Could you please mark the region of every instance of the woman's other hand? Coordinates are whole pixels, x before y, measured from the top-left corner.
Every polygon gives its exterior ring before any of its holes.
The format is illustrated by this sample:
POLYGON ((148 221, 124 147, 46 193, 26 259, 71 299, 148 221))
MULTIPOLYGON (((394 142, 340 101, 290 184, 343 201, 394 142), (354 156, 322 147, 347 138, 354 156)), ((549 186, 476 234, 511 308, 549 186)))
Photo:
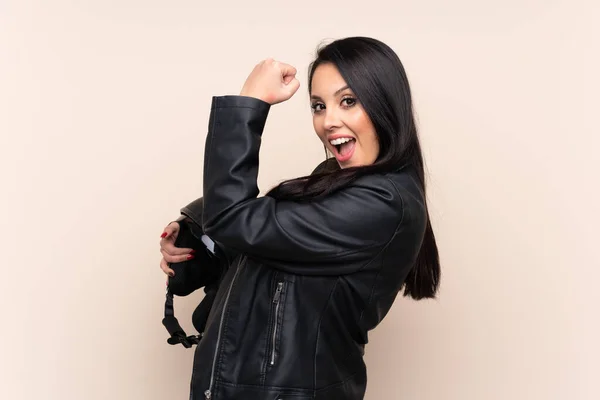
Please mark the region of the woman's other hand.
POLYGON ((180 226, 178 222, 171 222, 164 230, 161 236, 160 245, 160 251, 163 256, 160 263, 160 267, 164 273, 172 277, 174 276, 174 271, 169 267, 169 263, 176 263, 186 261, 194 258, 193 254, 194 250, 190 248, 179 248, 174 245, 180 230, 180 226))
POLYGON ((257 98, 272 105, 285 101, 292 97, 296 92, 301 84, 295 77, 297 70, 291 65, 279 62, 269 58, 256 65, 248 77, 239 95, 257 98))

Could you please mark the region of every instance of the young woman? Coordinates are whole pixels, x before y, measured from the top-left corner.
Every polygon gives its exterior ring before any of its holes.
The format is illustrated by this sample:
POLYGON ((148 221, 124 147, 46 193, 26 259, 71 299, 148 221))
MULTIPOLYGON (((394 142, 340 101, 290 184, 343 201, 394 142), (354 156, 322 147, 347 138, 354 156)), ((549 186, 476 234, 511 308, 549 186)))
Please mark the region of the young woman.
MULTIPOLYGON (((217 292, 195 355, 190 399, 261 399, 363 399, 367 378, 363 355, 369 332, 383 320, 399 292, 414 299, 435 298, 440 274, 438 252, 427 209, 423 160, 414 118, 409 84, 401 61, 389 46, 373 38, 355 37, 338 40, 322 48, 310 67, 308 84, 315 132, 333 157, 321 164, 311 175, 284 182, 260 198, 257 182, 261 136, 271 106, 288 100, 299 88, 294 67, 269 59, 258 64, 248 77, 239 96, 213 97, 204 158, 204 197, 182 210, 183 217, 201 229, 225 255, 218 262, 197 266, 207 272, 197 287, 213 285, 217 292)), ((174 247, 181 221, 169 224, 161 241, 162 269, 171 276, 174 272, 169 263, 178 263, 192 257, 190 248, 174 247)))

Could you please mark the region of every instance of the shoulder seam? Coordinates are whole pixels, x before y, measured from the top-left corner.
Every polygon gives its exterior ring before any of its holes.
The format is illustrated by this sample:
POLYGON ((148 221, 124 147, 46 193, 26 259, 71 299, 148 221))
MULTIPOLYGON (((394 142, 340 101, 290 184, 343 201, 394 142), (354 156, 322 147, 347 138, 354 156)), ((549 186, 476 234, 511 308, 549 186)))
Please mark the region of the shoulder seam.
POLYGON ((358 271, 362 270, 370 264, 377 257, 385 251, 397 234, 401 226, 404 221, 405 213, 405 203, 403 198, 400 192, 394 182, 386 175, 381 176, 388 181, 394 188, 398 196, 400 203, 400 207, 402 211, 402 214, 398 222, 394 231, 391 235, 389 239, 381 246, 381 250, 368 261, 365 265, 361 266, 358 271))
MULTIPOLYGON (((402 215, 398 223, 394 232, 391 236, 387 243, 383 246, 381 250, 373 259, 374 259, 381 254, 381 263, 376 275, 373 281, 369 295, 361 311, 358 324, 360 325, 363 319, 364 313, 366 309, 371 302, 377 285, 377 281, 383 269, 385 254, 386 251, 393 240, 397 235, 404 220, 405 214, 405 203, 402 195, 395 184, 386 174, 385 178, 392 184, 398 195, 400 200, 400 204, 402 211, 402 215)), ((366 264, 367 266, 372 260, 366 264)), ((363 269, 361 266, 361 270, 363 269)))

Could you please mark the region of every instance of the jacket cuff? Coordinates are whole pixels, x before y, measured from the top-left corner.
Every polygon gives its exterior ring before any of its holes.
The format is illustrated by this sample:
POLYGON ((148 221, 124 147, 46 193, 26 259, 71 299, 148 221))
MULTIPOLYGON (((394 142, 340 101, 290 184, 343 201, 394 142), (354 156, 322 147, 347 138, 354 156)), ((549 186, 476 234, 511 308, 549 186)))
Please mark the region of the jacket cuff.
POLYGON ((187 217, 191 219, 195 224, 201 227, 202 225, 202 219, 204 198, 200 197, 190 203, 184 207, 180 209, 180 213, 181 213, 183 217, 187 217))
POLYGON ((237 95, 226 95, 222 96, 213 96, 212 98, 211 109, 226 108, 249 108, 254 109, 258 111, 266 117, 271 107, 270 104, 260 99, 252 97, 237 95))
POLYGON ((185 215, 184 214, 180 215, 177 219, 170 221, 170 223, 168 224, 175 222, 179 223, 181 226, 181 222, 187 219, 188 217, 185 215))

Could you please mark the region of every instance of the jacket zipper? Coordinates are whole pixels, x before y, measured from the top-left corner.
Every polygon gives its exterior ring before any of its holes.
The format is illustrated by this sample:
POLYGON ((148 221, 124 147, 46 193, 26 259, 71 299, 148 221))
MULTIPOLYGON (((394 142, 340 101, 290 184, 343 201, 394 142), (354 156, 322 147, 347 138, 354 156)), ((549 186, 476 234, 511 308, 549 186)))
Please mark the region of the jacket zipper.
POLYGON ((225 300, 221 317, 219 327, 216 346, 213 361, 210 380, 209 387, 204 393, 206 400, 210 400, 212 396, 212 391, 214 383, 214 379, 216 363, 219 351, 220 344, 221 340, 222 330, 225 315, 232 289, 234 283, 238 274, 242 260, 241 256, 236 269, 236 270, 229 287, 227 295, 225 300))
POLYGON ((276 344, 277 330, 279 322, 279 315, 280 301, 281 295, 283 288, 283 282, 278 282, 277 288, 273 300, 274 305, 275 303, 275 318, 273 330, 272 335, 272 348, 270 364, 272 366, 275 362, 276 344))

